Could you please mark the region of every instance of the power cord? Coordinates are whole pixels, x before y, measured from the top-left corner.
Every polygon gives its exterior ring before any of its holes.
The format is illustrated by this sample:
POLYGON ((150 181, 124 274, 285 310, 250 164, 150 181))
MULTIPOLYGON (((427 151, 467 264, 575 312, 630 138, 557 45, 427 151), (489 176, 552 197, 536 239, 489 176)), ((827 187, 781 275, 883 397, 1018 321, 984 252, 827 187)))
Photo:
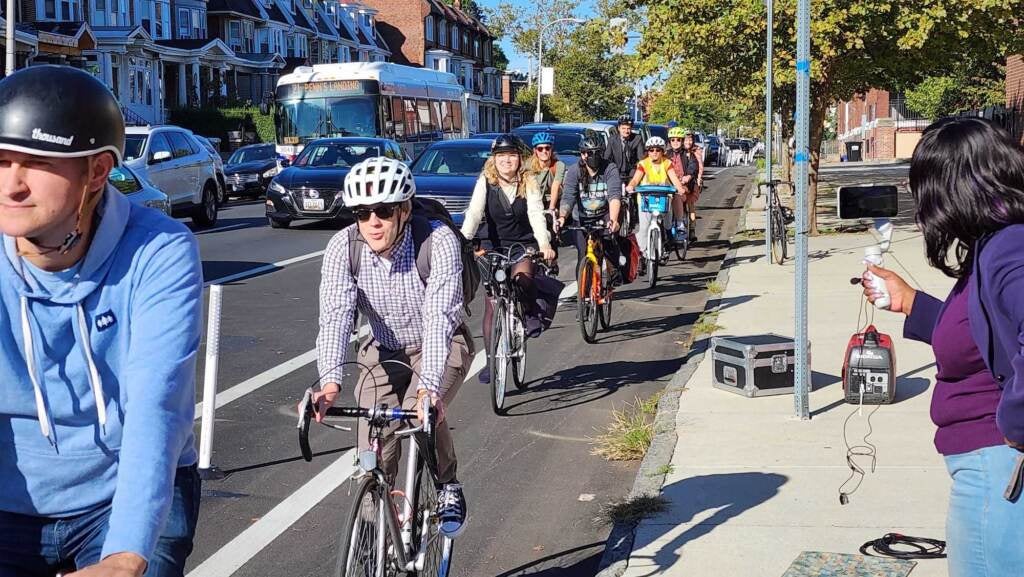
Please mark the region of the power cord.
POLYGON ((946 558, 946 542, 941 540, 901 535, 896 533, 889 533, 880 538, 867 542, 860 547, 860 553, 867 556, 878 557, 887 557, 904 560, 925 559, 941 559, 946 558))
MULTIPOLYGON (((877 447, 867 439, 874 433, 871 418, 881 405, 876 405, 869 413, 867 417, 867 432, 862 438, 861 444, 851 445, 848 436, 848 426, 851 419, 855 414, 862 414, 865 383, 860 381, 860 403, 845 419, 843 427, 843 438, 846 451, 846 461, 851 474, 839 488, 839 500, 841 505, 849 504, 849 497, 859 489, 866 475, 864 468, 857 461, 857 457, 866 457, 870 459, 870 471, 874 473, 877 460, 877 447), (844 488, 850 483, 856 479, 856 483, 851 490, 845 492, 844 488)), ((866 299, 862 297, 861 305, 858 310, 857 329, 858 333, 866 330, 866 326, 860 322, 866 318, 868 326, 873 322, 874 308, 870 306, 866 299)), ((848 373, 846 378, 851 378, 848 373)))

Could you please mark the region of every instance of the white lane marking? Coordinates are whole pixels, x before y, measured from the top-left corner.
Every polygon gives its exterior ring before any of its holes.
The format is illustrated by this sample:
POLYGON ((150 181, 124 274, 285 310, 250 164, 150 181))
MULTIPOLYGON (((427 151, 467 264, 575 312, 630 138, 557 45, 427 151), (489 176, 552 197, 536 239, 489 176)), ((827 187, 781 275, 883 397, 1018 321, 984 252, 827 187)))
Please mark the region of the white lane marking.
POLYGON ((247 278, 280 269, 290 265, 320 257, 326 252, 322 250, 268 264, 244 271, 221 277, 207 281, 204 286, 208 286, 212 284, 223 284, 247 278))
POLYGON ((250 225, 246 223, 240 223, 232 225, 227 225, 222 227, 210 229, 203 229, 193 232, 197 235, 206 234, 225 231, 232 230, 245 227, 249 227, 250 225))
MULTIPOLYGON (((290 360, 278 365, 221 392, 216 395, 216 408, 218 409, 283 377, 303 367, 316 360, 317 356, 316 349, 312 349, 290 360)), ((350 342, 361 339, 369 333, 369 324, 363 324, 357 334, 351 337, 350 342)), ((201 418, 203 402, 195 404, 195 419, 201 418)))
MULTIPOLYGON (((330 465, 276 506, 187 574, 187 577, 229 577, 278 538, 286 530, 316 506, 356 472, 354 464, 355 448, 344 453, 330 465)), ((476 353, 465 381, 469 380, 482 368, 484 356, 481 351, 476 353)))
POLYGON ((564 302, 568 301, 575 300, 578 289, 578 285, 577 281, 573 281, 567 284, 559 296, 559 302, 564 302))

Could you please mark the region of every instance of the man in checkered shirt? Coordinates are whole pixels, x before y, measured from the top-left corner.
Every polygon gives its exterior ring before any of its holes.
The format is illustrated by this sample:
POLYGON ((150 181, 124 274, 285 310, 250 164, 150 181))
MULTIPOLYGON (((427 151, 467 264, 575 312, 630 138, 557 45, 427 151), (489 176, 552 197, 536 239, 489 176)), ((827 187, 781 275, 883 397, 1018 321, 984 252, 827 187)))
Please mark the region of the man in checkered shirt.
MULTIPOLYGON (((461 248, 457 234, 442 223, 414 220, 410 209, 416 186, 407 166, 394 159, 375 157, 355 165, 346 178, 343 200, 356 216, 358 235, 350 227, 333 236, 324 255, 320 293, 320 331, 317 342, 319 372, 323 386, 313 397, 319 422, 338 395, 357 308, 369 322, 373 338, 359 348, 356 360, 362 365, 354 392, 361 407, 387 406, 421 410, 420 400, 428 397, 438 413, 436 436, 440 532, 453 538, 463 530, 466 506, 461 486, 457 479, 457 464, 451 433, 444 423, 444 404, 453 398, 472 361, 472 339, 464 323, 461 248), (417 262, 416 226, 429 237, 429 259, 429 276, 424 280, 417 262), (413 372, 400 364, 383 361, 398 361, 413 367, 413 372)), ((382 452, 384 471, 396 477, 401 446, 393 434, 397 423, 388 433, 382 452)), ((358 449, 369 448, 368 427, 358 427, 358 449)))

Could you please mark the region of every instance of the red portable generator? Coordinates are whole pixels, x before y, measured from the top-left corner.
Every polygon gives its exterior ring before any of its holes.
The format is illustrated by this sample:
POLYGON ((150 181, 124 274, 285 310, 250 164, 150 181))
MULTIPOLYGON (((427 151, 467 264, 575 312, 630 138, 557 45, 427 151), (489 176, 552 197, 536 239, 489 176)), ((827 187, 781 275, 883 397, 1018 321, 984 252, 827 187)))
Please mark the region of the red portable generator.
POLYGON ((894 402, 896 395, 896 362, 892 339, 889 335, 878 332, 874 325, 870 325, 862 332, 852 336, 847 347, 842 377, 845 399, 850 404, 888 404, 894 402))

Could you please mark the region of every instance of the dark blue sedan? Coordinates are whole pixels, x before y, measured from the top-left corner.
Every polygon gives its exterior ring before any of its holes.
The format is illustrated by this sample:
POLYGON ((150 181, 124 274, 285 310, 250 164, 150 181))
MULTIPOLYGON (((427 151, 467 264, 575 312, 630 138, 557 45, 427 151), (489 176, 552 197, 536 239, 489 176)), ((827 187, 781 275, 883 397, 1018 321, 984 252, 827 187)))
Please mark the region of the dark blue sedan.
POLYGON ((274 178, 267 190, 266 214, 272 228, 287 228, 292 221, 302 219, 336 219, 348 213, 343 204, 342 193, 345 177, 353 166, 359 162, 377 156, 385 156, 402 160, 407 159, 397 142, 388 139, 376 138, 343 137, 314 140, 306 146, 292 164, 274 178))
MULTIPOLYGON (((461 226, 476 183, 489 156, 492 139, 486 138, 471 138, 434 142, 421 154, 413 165, 412 170, 417 189, 416 196, 434 199, 445 205, 456 225, 461 226)), ((529 153, 524 147, 524 155, 529 153)))

